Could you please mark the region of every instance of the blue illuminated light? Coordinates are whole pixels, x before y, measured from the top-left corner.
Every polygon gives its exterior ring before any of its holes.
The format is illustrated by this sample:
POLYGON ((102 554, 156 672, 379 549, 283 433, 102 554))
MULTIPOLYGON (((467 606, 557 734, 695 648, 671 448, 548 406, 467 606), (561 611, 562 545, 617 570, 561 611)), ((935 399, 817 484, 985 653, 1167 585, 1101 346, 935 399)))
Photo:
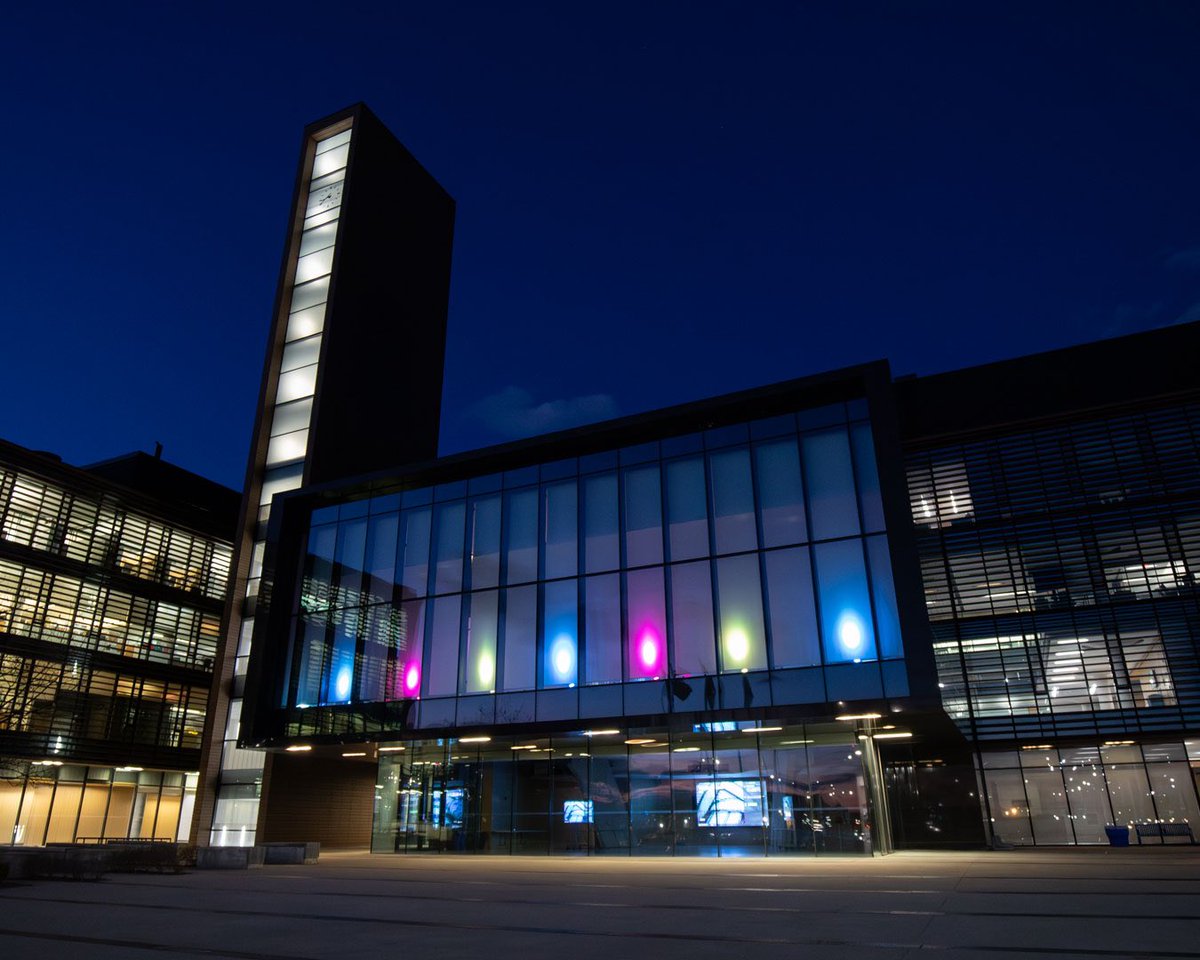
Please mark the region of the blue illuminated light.
POLYGON ((575 682, 576 668, 576 644, 573 636, 563 633, 554 638, 550 648, 549 664, 554 683, 568 684, 575 682))
POLYGON ((866 632, 862 619, 853 610, 844 610, 838 618, 836 629, 837 642, 841 653, 848 658, 861 659, 865 644, 866 632))
POLYGON ((336 675, 335 686, 335 699, 344 701, 349 699, 351 691, 352 675, 351 666, 347 665, 341 668, 336 675))

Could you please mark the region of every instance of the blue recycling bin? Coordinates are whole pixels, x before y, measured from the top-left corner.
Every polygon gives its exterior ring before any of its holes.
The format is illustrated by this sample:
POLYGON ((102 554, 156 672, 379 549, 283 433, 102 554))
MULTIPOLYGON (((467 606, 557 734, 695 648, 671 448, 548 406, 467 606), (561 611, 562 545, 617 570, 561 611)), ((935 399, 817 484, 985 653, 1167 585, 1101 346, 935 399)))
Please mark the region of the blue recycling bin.
POLYGON ((1130 844, 1130 832, 1128 826, 1112 825, 1106 825, 1105 831, 1111 847, 1128 847, 1130 844))

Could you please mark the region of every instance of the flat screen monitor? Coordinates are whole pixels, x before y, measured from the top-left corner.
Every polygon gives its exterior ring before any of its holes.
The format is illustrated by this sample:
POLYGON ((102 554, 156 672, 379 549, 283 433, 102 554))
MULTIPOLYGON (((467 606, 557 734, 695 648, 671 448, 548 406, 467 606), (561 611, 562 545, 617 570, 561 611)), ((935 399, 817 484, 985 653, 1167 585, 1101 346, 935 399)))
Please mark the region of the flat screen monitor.
POLYGON ((697 822, 700 827, 761 827, 763 823, 763 801, 761 781, 755 779, 739 780, 700 781, 696 783, 697 822))
POLYGON ((565 823, 593 824, 593 800, 566 800, 563 804, 563 818, 565 823))
POLYGON ((431 820, 434 827, 460 828, 463 823, 463 788, 447 788, 444 793, 440 790, 432 790, 433 803, 431 820))

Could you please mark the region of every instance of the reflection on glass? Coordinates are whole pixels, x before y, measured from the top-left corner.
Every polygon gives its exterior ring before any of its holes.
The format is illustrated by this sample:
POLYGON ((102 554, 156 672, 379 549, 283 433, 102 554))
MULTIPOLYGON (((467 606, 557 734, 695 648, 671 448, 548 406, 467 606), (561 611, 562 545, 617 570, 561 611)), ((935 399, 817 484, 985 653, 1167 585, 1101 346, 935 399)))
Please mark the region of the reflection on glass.
POLYGON ((544 618, 543 649, 545 653, 543 673, 545 687, 575 685, 577 678, 577 587, 575 579, 547 583, 544 588, 544 618))
POLYGON ((701 456, 668 462, 665 467, 666 477, 670 558, 675 561, 707 556, 709 552, 709 543, 704 465, 701 456))
POLYGON ((617 491, 617 479, 614 473, 585 478, 584 491, 585 570, 589 573, 613 570, 619 567, 619 555, 617 491))
POLYGON ((502 689, 509 691, 531 689, 535 686, 535 669, 537 590, 536 585, 522 586, 506 590, 506 607, 504 619, 504 668, 502 678, 502 689))
POLYGON ((467 595, 467 658, 463 686, 466 693, 486 693, 496 690, 496 650, 498 594, 495 590, 467 595))
POLYGON ((661 497, 658 465, 628 469, 624 471, 626 564, 631 567, 662 562, 663 554, 661 519, 661 497))
POLYGON ((716 674, 716 665, 710 568, 707 561, 670 566, 671 585, 672 623, 674 646, 673 673, 677 676, 716 674))
POLYGON ((717 452, 710 455, 715 547, 717 553, 728 553, 755 549, 757 545, 754 510, 754 500, 751 479, 749 452, 745 447, 717 452))
POLYGON ((852 540, 818 545, 814 548, 820 603, 823 647, 827 663, 854 662, 876 658, 874 635, 861 541, 852 540))
POLYGON ((619 682, 622 678, 621 639, 620 576, 614 573, 585 578, 584 582, 585 642, 586 660, 583 681, 587 683, 619 682))
POLYGON ((804 436, 802 443, 804 463, 810 503, 810 522, 814 539, 834 538, 858 534, 860 530, 852 464, 848 438, 844 429, 824 431, 804 436))
POLYGON ((761 592, 757 554, 719 559, 716 563, 718 601, 720 612, 720 626, 722 665, 725 672, 766 669, 767 663, 762 612, 761 592))
POLYGON ((626 576, 628 615, 627 644, 630 680, 665 676, 667 667, 666 658, 666 645, 665 604, 663 590, 663 573, 661 568, 656 567, 628 572, 626 576))

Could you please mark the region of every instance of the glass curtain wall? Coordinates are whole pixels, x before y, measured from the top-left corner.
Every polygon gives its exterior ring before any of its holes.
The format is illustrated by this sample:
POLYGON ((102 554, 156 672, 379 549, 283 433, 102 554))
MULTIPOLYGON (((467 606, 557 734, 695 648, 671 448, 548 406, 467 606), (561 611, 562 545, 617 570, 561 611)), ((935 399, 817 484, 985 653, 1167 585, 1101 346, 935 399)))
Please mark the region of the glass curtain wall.
MULTIPOLYGON (((1098 746, 1062 747, 1035 745, 1016 751, 984 752, 981 758, 993 833, 999 840, 1016 845, 1107 844, 1104 826, 1111 824, 1130 826, 1140 823, 1189 824, 1195 836, 1200 826, 1200 804, 1197 797, 1197 779, 1200 775, 1200 741, 1142 744, 1114 741, 1098 746)), ((1163 843, 1175 840, 1155 838, 1143 842, 1163 843)))
MULTIPOLYGON (((259 487, 257 529, 265 532, 272 498, 277 494, 298 488, 302 481, 333 262, 352 133, 349 129, 317 138, 304 201, 302 229, 295 256, 295 271, 275 391, 261 417, 269 439, 259 487)), ((240 697, 230 701, 221 761, 221 778, 210 836, 212 845, 248 845, 254 843, 259 791, 264 763, 264 753, 238 748, 236 738, 240 725, 240 697)), ((259 594, 266 540, 260 535, 253 543, 245 595, 248 601, 259 594)), ((241 620, 234 670, 236 679, 246 675, 254 624, 252 615, 241 620)), ((335 678, 332 689, 340 689, 335 678)))
POLYGON ((866 768, 853 731, 824 725, 761 727, 730 722, 707 724, 677 733, 660 729, 596 730, 543 738, 468 738, 382 746, 372 842, 374 852, 459 852, 537 854, 732 856, 861 854, 872 852, 866 768))
MULTIPOLYGON (((436 698, 658 679, 756 673, 776 669, 898 661, 903 651, 871 437, 864 404, 857 403, 685 436, 613 452, 317 509, 312 515, 288 690, 281 706, 332 706, 379 699, 436 698), (377 635, 367 625, 390 625, 377 635)), ((877 668, 872 689, 884 695, 877 668)))
POLYGON ((35 847, 46 843, 95 842, 104 839, 155 839, 187 841, 195 799, 198 773, 147 770, 137 767, 92 767, 53 761, 28 763, 24 776, 0 780, 0 843, 35 847))

